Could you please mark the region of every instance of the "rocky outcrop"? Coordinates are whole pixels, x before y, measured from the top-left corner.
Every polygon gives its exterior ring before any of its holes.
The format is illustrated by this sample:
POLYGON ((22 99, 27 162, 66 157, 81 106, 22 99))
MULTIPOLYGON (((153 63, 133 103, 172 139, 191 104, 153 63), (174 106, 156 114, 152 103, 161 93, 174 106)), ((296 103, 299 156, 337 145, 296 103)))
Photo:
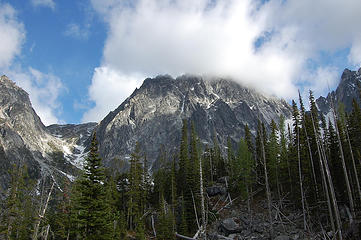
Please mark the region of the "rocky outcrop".
POLYGON ((132 95, 128 98, 116 109, 110 113, 102 120, 97 128, 97 133, 100 144, 100 153, 107 166, 116 166, 119 159, 129 159, 137 141, 147 153, 148 158, 156 168, 160 147, 164 146, 169 156, 176 154, 180 139, 180 132, 182 125, 182 119, 188 119, 189 123, 193 122, 202 145, 211 144, 216 137, 221 146, 226 146, 227 137, 231 138, 234 144, 244 135, 244 125, 248 124, 254 133, 258 119, 268 124, 274 119, 278 121, 281 114, 287 118, 290 117, 291 109, 288 103, 275 97, 265 96, 252 89, 241 86, 233 81, 222 79, 205 79, 199 76, 184 75, 175 79, 167 75, 146 79, 141 87, 135 90, 132 95))
POLYGON ((332 105, 332 100, 337 110, 341 102, 343 104, 346 112, 350 112, 352 108, 352 100, 355 99, 359 103, 361 102, 360 95, 360 91, 359 87, 361 87, 361 68, 357 71, 352 71, 348 69, 344 70, 339 84, 335 91, 330 92, 326 97, 320 96, 316 101, 317 105, 319 109, 322 114, 327 115, 330 113, 332 105))
MULTIPOLYGON (((70 144, 63 140, 55 136, 51 135, 47 128, 43 124, 38 116, 32 107, 28 94, 6 76, 0 76, 0 159, 1 163, 0 174, 0 200, 4 195, 10 180, 9 172, 13 164, 20 165, 26 165, 31 178, 38 180, 45 177, 49 177, 57 183, 57 187, 61 188, 61 182, 66 178, 72 179, 77 175, 78 170, 74 163, 67 158, 67 154, 64 150, 73 148, 74 144, 70 144)), ((70 149, 68 156, 73 155, 70 149)))

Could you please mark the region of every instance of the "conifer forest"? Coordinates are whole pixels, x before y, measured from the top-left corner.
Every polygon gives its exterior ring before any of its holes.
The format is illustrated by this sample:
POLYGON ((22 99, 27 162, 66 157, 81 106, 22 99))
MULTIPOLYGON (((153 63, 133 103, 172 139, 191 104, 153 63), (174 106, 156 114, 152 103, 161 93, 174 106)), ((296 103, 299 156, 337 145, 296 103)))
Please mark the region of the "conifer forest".
MULTIPOLYGON (((43 239, 69 240, 144 239, 168 240, 175 239, 233 239, 231 234, 237 232, 219 223, 227 212, 238 209, 249 217, 261 214, 267 227, 264 239, 276 239, 282 224, 297 225, 303 232, 303 239, 360 239, 359 230, 361 211, 361 109, 357 102, 353 101, 351 112, 344 112, 342 105, 333 107, 332 114, 326 117, 318 112, 313 95, 310 90, 307 110, 301 97, 292 102, 292 122, 281 116, 281 122, 272 121, 269 128, 259 120, 256 132, 251 132, 248 126, 244 126, 244 136, 236 143, 229 138, 227 147, 222 150, 215 135, 212 145, 201 143, 197 136, 197 127, 189 119, 184 119, 177 154, 170 155, 163 146, 159 146, 158 168, 151 171, 146 151, 139 142, 135 145, 126 172, 120 172, 103 166, 98 150, 97 133, 93 133, 92 142, 82 171, 74 181, 65 181, 60 189, 49 176, 38 183, 28 176, 28 168, 24 165, 12 165, 10 187, 6 192, 6 199, 1 205, 0 239, 12 240, 43 239), (220 226, 215 231, 214 226, 220 226)), ((120 160, 118 164, 126 164, 120 160)))

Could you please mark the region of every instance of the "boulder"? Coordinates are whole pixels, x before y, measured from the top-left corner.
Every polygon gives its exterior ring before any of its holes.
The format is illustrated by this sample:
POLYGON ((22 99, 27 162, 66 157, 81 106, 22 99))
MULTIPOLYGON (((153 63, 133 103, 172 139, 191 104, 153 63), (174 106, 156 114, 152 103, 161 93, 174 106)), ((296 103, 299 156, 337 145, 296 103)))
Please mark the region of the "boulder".
POLYGON ((221 186, 213 185, 215 186, 208 187, 207 186, 206 191, 209 197, 211 197, 219 195, 225 195, 227 192, 225 187, 221 186))
POLYGON ((244 230, 242 226, 238 223, 236 218, 227 218, 223 220, 219 226, 218 229, 219 232, 224 234, 227 236, 234 233, 241 233, 243 229, 244 230))

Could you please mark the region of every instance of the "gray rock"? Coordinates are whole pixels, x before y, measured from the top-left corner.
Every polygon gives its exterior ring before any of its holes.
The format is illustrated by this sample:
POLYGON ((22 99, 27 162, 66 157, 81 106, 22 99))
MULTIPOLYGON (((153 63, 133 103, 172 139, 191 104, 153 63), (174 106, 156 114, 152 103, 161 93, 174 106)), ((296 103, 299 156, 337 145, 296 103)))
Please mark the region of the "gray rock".
POLYGON ((181 135, 182 120, 186 119, 195 123, 197 133, 202 144, 213 145, 214 133, 217 134, 222 151, 227 144, 227 137, 230 136, 234 145, 244 134, 244 124, 248 124, 251 130, 255 131, 258 117, 268 126, 272 119, 278 120, 281 113, 288 119, 291 115, 291 107, 286 101, 271 97, 267 97, 255 91, 228 80, 222 79, 205 79, 199 76, 184 75, 175 79, 167 75, 145 80, 140 88, 135 90, 132 95, 123 102, 118 108, 111 112, 102 120, 97 128, 97 134, 100 144, 99 148, 106 165, 116 167, 116 163, 120 158, 128 161, 137 141, 147 153, 147 158, 153 165, 153 169, 157 169, 159 165, 159 147, 164 146, 168 156, 172 156, 177 153, 181 135))
POLYGON ((288 236, 284 235, 279 235, 281 236, 277 236, 274 240, 290 240, 292 239, 288 236))
POLYGON ((331 111, 331 101, 333 98, 335 102, 335 106, 339 106, 340 102, 344 104, 346 112, 350 112, 352 108, 352 99, 356 99, 359 104, 361 101, 358 91, 358 87, 357 85, 361 83, 361 68, 357 71, 350 71, 349 69, 345 69, 341 77, 341 81, 335 91, 330 92, 326 97, 320 96, 316 101, 318 107, 321 113, 325 115, 331 111))
POLYGON ((207 186, 206 191, 209 197, 211 197, 219 195, 225 195, 227 192, 225 187, 221 186, 216 186, 217 185, 209 187, 208 188, 207 186))
POLYGON ((222 221, 218 228, 218 232, 226 234, 224 235, 227 236, 234 233, 241 233, 243 229, 241 225, 235 221, 238 219, 234 218, 227 218, 222 221))
MULTIPOLYGON (((18 86, 6 76, 0 76, 0 157, 1 161, 0 176, 0 189, 8 189, 10 177, 9 171, 13 164, 22 165, 26 165, 30 177, 35 180, 50 178, 61 184, 65 178, 73 180, 73 176, 77 176, 79 169, 69 160, 72 154, 70 149, 75 149, 73 143, 66 143, 61 139, 52 135, 44 125, 32 107, 28 93, 18 86), (65 147, 70 152, 64 153, 65 147)), ((5 191, 0 191, 0 201, 2 197, 5 191)), ((77 139, 74 135, 72 141, 77 139)))

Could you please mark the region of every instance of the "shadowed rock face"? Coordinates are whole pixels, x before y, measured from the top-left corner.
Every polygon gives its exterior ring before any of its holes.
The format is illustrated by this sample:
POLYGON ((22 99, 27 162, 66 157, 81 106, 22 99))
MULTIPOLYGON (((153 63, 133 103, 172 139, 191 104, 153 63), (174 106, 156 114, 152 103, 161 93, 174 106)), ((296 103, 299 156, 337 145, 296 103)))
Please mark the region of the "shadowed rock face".
POLYGON ((136 142, 139 142, 147 154, 147 158, 155 164, 159 154, 159 149, 162 145, 170 157, 178 152, 176 150, 179 145, 181 135, 182 119, 187 119, 189 123, 194 122, 195 127, 201 143, 211 145, 215 136, 220 144, 226 146, 227 137, 231 137, 233 142, 239 141, 244 134, 244 125, 248 124, 253 132, 255 132, 258 118, 268 124, 273 120, 278 121, 281 113, 288 119, 291 115, 291 107, 283 100, 272 97, 267 97, 251 89, 243 87, 232 81, 221 79, 204 79, 198 76, 184 75, 175 79, 169 76, 160 76, 146 79, 141 87, 135 90, 132 95, 128 98, 116 109, 110 113, 102 120, 97 128, 97 133, 100 145, 100 153, 107 166, 116 166, 119 159, 129 159, 136 142))
POLYGON ((325 97, 319 97, 316 101, 317 105, 319 109, 322 114, 326 115, 330 112, 332 100, 333 100, 336 108, 337 108, 341 102, 344 106, 346 112, 350 112, 352 109, 352 100, 355 99, 360 103, 361 102, 359 89, 358 85, 361 84, 361 68, 357 71, 350 71, 349 69, 345 69, 341 77, 341 80, 336 90, 331 92, 325 97))

